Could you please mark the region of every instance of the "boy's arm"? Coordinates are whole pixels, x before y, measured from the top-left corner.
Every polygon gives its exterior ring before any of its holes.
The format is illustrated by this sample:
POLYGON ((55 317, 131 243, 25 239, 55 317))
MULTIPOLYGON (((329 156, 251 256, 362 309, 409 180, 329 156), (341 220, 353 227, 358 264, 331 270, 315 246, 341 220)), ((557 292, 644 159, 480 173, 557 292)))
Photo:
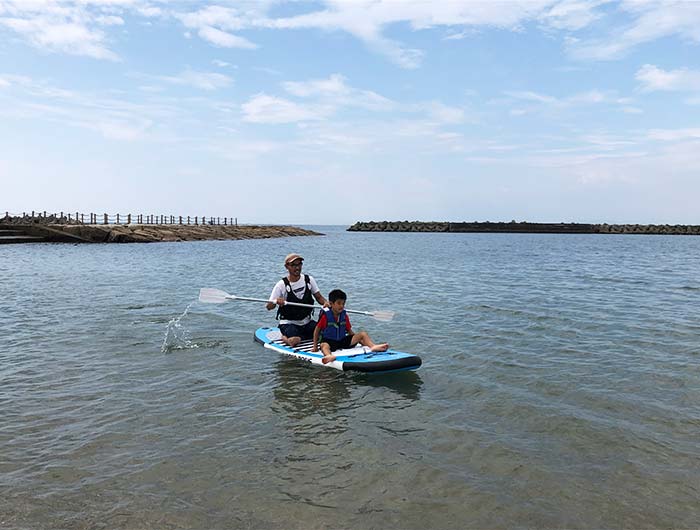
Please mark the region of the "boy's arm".
POLYGON ((318 352, 318 343, 321 331, 326 327, 327 321, 325 313, 322 313, 316 326, 314 329, 312 347, 312 352, 318 352))

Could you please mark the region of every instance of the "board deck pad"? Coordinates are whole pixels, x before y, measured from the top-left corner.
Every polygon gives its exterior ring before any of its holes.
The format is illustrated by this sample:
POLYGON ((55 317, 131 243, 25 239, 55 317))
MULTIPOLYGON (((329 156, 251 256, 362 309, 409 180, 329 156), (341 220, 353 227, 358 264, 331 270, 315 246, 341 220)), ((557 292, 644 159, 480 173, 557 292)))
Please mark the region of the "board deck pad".
POLYGON ((322 363, 323 354, 319 352, 312 352, 312 340, 304 340, 294 348, 287 346, 281 339, 281 331, 277 328, 262 327, 256 330, 254 336, 255 341, 267 348, 312 364, 344 371, 354 371, 367 373, 378 372, 391 372, 418 369, 422 363, 421 358, 415 355, 390 349, 385 352, 371 352, 370 348, 358 345, 353 348, 337 350, 333 353, 337 359, 326 364, 322 363))

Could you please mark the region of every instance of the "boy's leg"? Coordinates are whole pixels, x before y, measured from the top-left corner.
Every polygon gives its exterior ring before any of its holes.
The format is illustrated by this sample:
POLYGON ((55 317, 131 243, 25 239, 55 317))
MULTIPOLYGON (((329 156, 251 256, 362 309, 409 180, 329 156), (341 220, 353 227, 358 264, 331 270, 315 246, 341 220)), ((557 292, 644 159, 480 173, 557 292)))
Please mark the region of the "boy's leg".
POLYGON ((332 354, 330 345, 326 342, 321 342, 320 347, 321 351, 323 354, 322 364, 326 364, 329 362, 336 360, 336 356, 332 354))
POLYGON ((369 347, 371 351, 376 352, 380 352, 387 351, 389 347, 388 343, 375 344, 369 336, 364 330, 353 335, 351 341, 351 345, 353 346, 359 343, 364 346, 369 347))

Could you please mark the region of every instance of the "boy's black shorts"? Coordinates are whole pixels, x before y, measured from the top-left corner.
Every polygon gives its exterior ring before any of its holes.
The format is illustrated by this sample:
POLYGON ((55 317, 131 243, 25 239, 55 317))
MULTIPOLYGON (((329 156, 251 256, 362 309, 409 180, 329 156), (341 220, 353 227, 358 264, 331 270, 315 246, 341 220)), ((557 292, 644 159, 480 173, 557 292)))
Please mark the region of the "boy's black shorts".
POLYGON ((351 347, 351 343, 352 337, 348 335, 341 340, 337 341, 329 339, 322 339, 321 342, 322 344, 324 342, 329 344, 331 351, 335 351, 339 349, 347 349, 351 347))

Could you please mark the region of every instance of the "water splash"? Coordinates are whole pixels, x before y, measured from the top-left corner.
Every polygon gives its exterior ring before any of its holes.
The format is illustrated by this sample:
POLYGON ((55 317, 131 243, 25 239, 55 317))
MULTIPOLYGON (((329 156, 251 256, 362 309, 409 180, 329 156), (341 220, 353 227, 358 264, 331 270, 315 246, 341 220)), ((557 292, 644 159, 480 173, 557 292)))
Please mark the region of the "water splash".
POLYGON ((167 326, 161 350, 162 353, 167 353, 174 350, 189 349, 198 348, 199 346, 190 339, 188 330, 182 325, 181 321, 187 314, 190 308, 196 301, 194 301, 189 304, 181 315, 170 320, 167 326))

